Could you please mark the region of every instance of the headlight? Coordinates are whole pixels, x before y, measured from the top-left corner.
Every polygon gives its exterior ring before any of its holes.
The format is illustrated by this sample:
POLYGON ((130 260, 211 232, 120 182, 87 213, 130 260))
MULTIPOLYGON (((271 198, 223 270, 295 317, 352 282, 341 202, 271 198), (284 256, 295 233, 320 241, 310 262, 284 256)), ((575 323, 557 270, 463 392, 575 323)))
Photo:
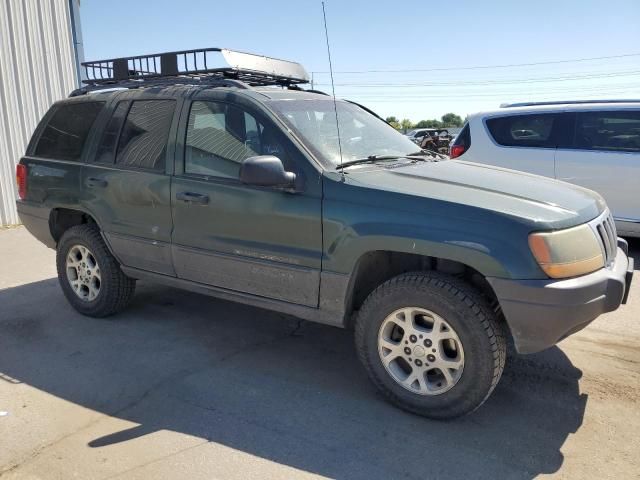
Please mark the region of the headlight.
POLYGON ((589 225, 585 224, 579 226, 559 231, 534 233, 529 235, 529 246, 540 267, 550 278, 564 278, 577 276, 593 272, 604 266, 604 259, 601 248, 595 234, 589 225))

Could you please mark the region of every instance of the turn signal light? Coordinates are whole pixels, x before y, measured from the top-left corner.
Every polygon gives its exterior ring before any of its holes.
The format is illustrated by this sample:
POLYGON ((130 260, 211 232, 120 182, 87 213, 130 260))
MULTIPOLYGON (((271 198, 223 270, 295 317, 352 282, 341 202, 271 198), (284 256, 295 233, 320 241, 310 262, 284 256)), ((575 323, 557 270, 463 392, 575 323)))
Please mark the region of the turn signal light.
POLYGON ((604 259, 601 248, 591 227, 587 223, 579 226, 557 231, 533 233, 529 235, 529 246, 536 260, 544 272, 551 278, 565 278, 578 276, 590 273, 604 267, 604 259))

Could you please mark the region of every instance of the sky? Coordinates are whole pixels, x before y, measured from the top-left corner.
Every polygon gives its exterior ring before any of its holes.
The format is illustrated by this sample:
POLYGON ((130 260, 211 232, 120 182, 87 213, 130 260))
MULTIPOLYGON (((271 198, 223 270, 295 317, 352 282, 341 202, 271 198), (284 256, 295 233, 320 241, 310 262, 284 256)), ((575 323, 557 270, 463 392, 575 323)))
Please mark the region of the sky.
MULTIPOLYGON (((458 0, 454 2, 325 0, 336 95, 362 103, 384 117, 393 116, 413 120, 440 118, 444 113, 453 112, 463 117, 474 112, 496 108, 505 102, 610 98, 640 98, 640 0, 596 0, 478 1, 458 0)), ((85 59, 92 60, 206 47, 223 47, 301 62, 313 78, 315 88, 331 93, 329 67, 320 0, 287 1, 145 0, 82 0, 80 9, 85 59)))

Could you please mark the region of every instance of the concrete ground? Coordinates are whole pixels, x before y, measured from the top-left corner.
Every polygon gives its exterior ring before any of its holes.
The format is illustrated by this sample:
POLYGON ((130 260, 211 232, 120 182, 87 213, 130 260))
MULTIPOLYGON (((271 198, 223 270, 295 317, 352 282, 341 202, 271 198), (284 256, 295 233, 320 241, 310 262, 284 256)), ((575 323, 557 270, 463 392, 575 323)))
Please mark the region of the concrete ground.
MULTIPOLYGON (((326 477, 356 479, 385 478, 474 478, 527 479, 536 477, 617 479, 640 478, 640 273, 636 279, 628 305, 595 321, 591 326, 544 353, 511 359, 494 394, 476 414, 452 422, 435 422, 407 414, 385 403, 368 381, 354 354, 352 333, 161 286, 141 283, 131 308, 114 318, 103 321, 79 316, 65 301, 55 278, 54 252, 37 243, 23 228, 0 231, 0 412, 0 477, 33 479, 294 478, 326 477)), ((636 263, 640 265, 640 242, 633 245, 636 263)))

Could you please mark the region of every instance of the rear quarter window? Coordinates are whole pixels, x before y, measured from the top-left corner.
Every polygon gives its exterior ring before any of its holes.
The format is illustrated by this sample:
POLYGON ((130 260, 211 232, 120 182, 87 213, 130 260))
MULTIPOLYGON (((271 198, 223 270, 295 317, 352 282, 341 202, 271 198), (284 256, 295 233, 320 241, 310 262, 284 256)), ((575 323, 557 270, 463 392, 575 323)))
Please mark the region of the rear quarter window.
POLYGON ((465 150, 468 150, 471 145, 471 137, 469 124, 470 123, 466 122, 462 129, 455 139, 452 145, 457 145, 465 147, 465 150))
POLYGON ((496 143, 503 146, 538 147, 540 148, 549 147, 555 147, 552 135, 555 123, 558 117, 556 114, 533 114, 531 115, 514 115, 487 119, 486 124, 490 134, 496 143))
POLYGON ((46 125, 35 146, 33 155, 39 157, 62 160, 79 161, 89 133, 98 115, 104 106, 104 102, 84 102, 78 103, 63 104, 55 107, 55 111, 46 125))

